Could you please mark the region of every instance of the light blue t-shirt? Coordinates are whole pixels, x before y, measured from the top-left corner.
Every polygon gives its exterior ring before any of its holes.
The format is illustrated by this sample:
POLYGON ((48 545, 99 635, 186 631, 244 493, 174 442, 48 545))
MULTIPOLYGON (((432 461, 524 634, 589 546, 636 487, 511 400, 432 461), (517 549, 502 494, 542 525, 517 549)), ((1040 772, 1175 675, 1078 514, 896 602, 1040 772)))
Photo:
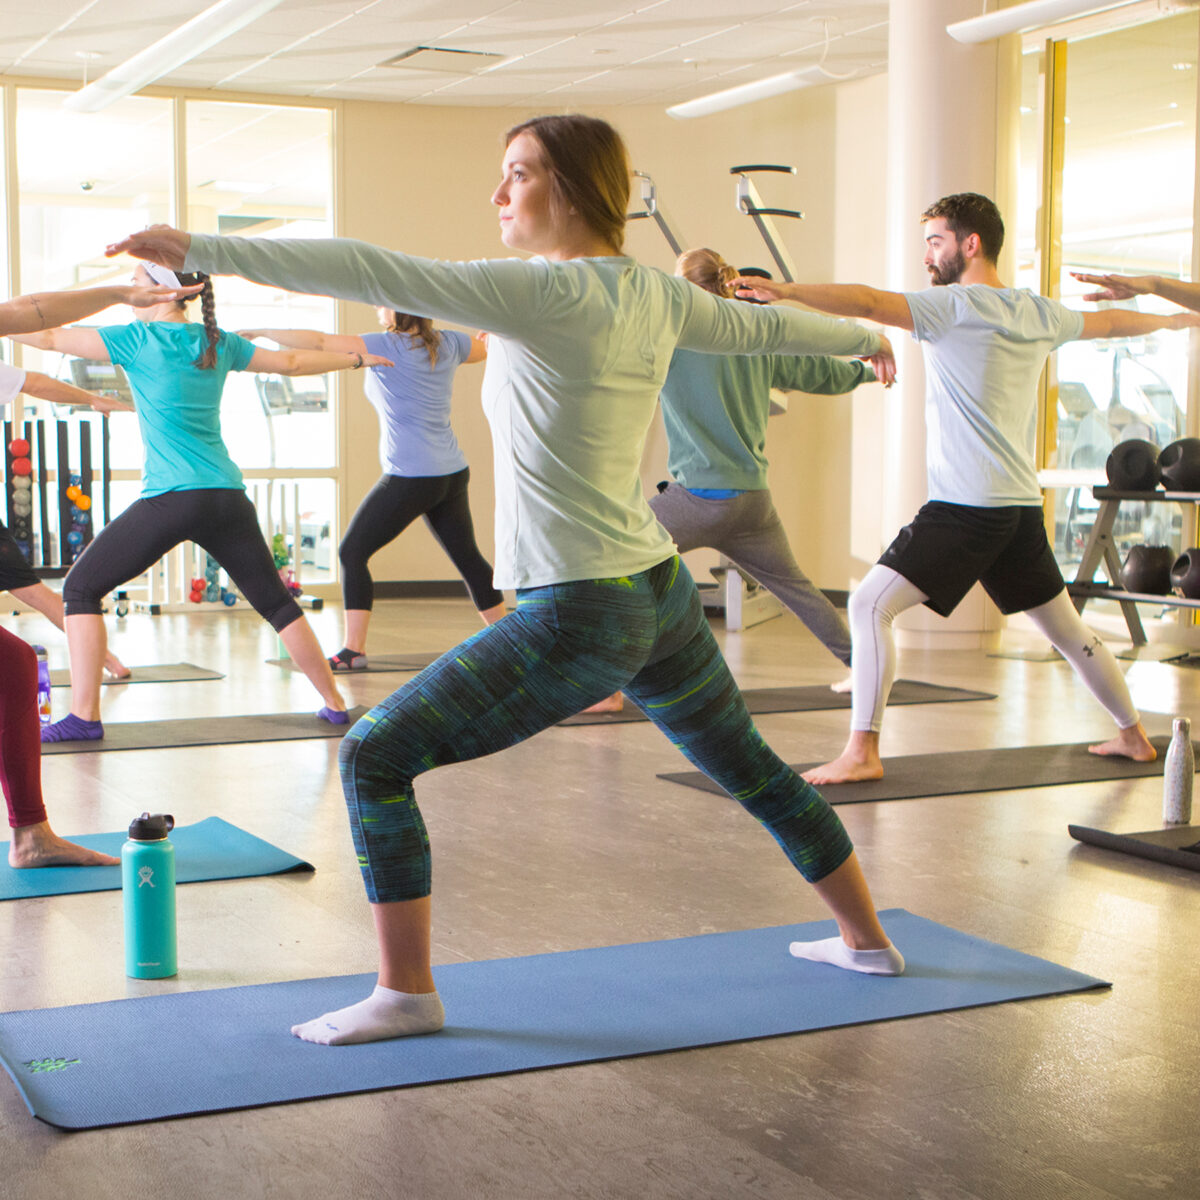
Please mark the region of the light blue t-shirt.
POLYGON ((541 258, 447 262, 409 256, 351 239, 262 239, 192 235, 185 269, 241 276, 296 291, 331 295, 490 331, 482 399, 493 437, 496 499, 495 587, 522 588, 640 573, 669 558, 676 549, 645 498, 639 470, 643 446, 675 346, 726 354, 789 353, 874 354, 879 336, 857 325, 791 309, 719 299, 688 282, 623 257, 582 258, 561 262, 541 258))
POLYGON ((914 323, 913 337, 921 343, 925 359, 928 493, 930 500, 981 507, 1042 505, 1042 495, 1036 476, 1036 435, 1038 380, 1049 352, 1083 333, 1083 315, 1026 289, 954 284, 905 295, 914 323))
POLYGON ((256 347, 238 335, 222 332, 217 347, 217 365, 202 370, 193 364, 207 346, 206 334, 201 324, 174 322, 136 322, 128 325, 105 327, 98 330, 113 363, 124 368, 133 394, 144 448, 143 498, 169 492, 203 489, 243 489, 242 474, 229 455, 220 434, 220 406, 224 380, 230 371, 247 369, 256 347))
POLYGON ((424 341, 407 333, 387 332, 364 334, 362 339, 370 353, 391 359, 395 366, 370 368, 364 383, 365 396, 377 410, 380 422, 380 461, 384 473, 397 476, 433 476, 453 474, 466 468, 467 461, 457 443, 450 424, 453 376, 458 366, 468 358, 473 341, 466 333, 440 329, 436 363, 432 364, 424 341))

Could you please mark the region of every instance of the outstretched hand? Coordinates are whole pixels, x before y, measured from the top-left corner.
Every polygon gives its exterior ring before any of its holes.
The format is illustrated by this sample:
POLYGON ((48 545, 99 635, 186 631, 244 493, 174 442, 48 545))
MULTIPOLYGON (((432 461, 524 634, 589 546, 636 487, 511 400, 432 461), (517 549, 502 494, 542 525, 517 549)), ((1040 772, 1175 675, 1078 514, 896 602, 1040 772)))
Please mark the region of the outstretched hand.
POLYGON ((765 303, 771 303, 783 298, 787 285, 779 281, 767 280, 757 276, 740 276, 732 281, 732 287, 736 298, 742 300, 755 300, 765 303))
POLYGON ((884 335, 879 334, 880 342, 880 348, 874 355, 862 356, 863 361, 869 362, 876 375, 877 380, 882 383, 885 388, 891 388, 897 376, 895 354, 890 342, 884 335))
POLYGON ((393 361, 383 356, 368 353, 362 355, 362 365, 365 367, 391 367, 395 365, 393 361))
POLYGON ((156 285, 143 287, 131 285, 121 290, 123 302, 135 308, 145 308, 172 301, 186 299, 202 290, 204 285, 201 283, 189 286, 176 288, 156 285))
POLYGON ((121 253, 128 253, 134 257, 151 261, 175 271, 182 271, 192 235, 164 224, 150 226, 106 247, 106 257, 113 257, 121 253))
POLYGON ((1115 301, 1126 300, 1138 295, 1149 294, 1152 290, 1150 276, 1126 276, 1111 274, 1090 274, 1079 272, 1071 272, 1072 277, 1083 283, 1097 286, 1103 290, 1083 295, 1082 299, 1086 301, 1115 301))
POLYGON ((132 404, 114 397, 94 393, 91 405, 93 410, 105 415, 117 412, 135 412, 137 408, 132 404))

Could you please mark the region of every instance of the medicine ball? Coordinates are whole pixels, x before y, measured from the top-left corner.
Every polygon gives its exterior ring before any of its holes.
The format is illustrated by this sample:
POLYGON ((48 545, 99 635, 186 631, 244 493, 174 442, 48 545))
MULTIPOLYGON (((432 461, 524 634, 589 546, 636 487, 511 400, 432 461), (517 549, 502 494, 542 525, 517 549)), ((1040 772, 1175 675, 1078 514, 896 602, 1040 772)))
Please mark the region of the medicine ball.
POLYGON ((1200 492, 1200 439, 1188 437, 1175 441, 1164 448, 1159 457, 1159 465, 1164 486, 1170 491, 1200 492))
POLYGON ((1117 490, 1128 491, 1150 491, 1157 487, 1161 478, 1158 447, 1149 441, 1138 439, 1129 439, 1118 443, 1109 455, 1106 464, 1106 472, 1110 485, 1117 490))
POLYGON ((1121 569, 1120 576, 1121 585, 1126 591, 1146 594, 1165 595, 1170 593, 1172 586, 1172 565, 1175 559, 1173 550, 1167 546, 1134 545, 1130 550, 1121 569))
POLYGON ((1171 587, 1175 594, 1190 599, 1200 599, 1200 548, 1194 547, 1183 552, 1175 561, 1170 572, 1171 587))

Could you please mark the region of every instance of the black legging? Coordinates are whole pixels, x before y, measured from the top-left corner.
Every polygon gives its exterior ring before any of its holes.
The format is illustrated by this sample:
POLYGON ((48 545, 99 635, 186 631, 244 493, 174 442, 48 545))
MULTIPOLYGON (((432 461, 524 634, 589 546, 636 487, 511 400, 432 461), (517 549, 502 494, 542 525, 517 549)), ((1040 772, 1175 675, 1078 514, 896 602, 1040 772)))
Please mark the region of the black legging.
POLYGON ((344 607, 348 610, 370 610, 373 606, 373 582, 367 566, 369 558, 394 539, 417 517, 423 517, 427 526, 442 547, 465 582, 477 610, 483 611, 501 603, 504 595, 493 586, 493 569, 477 547, 468 500, 469 467, 449 475, 407 477, 384 475, 368 493, 353 516, 338 550, 343 572, 344 607))
POLYGON ((144 572, 170 550, 184 541, 194 541, 215 558, 256 611, 279 632, 304 614, 283 583, 260 528, 255 509, 243 491, 235 489, 191 489, 139 499, 98 533, 64 579, 63 593, 66 615, 101 614, 100 599, 117 587, 144 572))

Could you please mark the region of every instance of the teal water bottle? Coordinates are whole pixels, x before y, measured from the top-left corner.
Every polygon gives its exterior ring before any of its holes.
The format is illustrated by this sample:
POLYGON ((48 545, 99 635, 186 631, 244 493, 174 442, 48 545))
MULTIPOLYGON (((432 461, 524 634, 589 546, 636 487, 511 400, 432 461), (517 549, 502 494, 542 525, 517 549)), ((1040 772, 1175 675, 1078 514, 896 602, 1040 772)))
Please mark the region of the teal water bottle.
POLYGON ((126 973, 130 978, 157 979, 175 975, 177 971, 175 882, 174 847, 167 837, 175 821, 171 815, 143 813, 131 823, 127 840, 121 850, 126 973))

